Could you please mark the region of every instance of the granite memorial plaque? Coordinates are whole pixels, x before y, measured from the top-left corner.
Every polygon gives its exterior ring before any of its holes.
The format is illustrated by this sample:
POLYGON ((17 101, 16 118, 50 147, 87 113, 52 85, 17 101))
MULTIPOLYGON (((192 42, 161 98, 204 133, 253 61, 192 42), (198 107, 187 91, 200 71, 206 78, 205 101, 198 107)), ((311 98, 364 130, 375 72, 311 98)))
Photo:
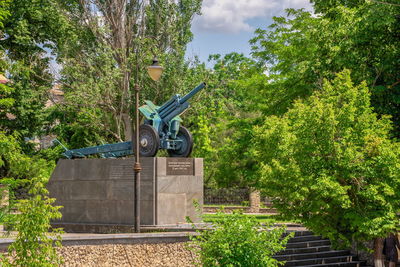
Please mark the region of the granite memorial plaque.
POLYGON ((194 169, 193 158, 167 158, 166 165, 167 163, 166 174, 169 175, 183 175, 190 176, 194 175, 194 169))

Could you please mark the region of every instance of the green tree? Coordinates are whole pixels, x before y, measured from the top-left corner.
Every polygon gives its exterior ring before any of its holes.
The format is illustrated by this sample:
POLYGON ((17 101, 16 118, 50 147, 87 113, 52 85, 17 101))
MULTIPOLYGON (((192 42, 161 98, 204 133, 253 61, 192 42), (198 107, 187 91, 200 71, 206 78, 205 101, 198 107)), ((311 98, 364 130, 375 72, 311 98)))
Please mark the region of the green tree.
POLYGON ((274 197, 274 204, 283 215, 301 220, 306 227, 315 232, 331 239, 337 245, 349 247, 353 241, 361 242, 385 236, 396 229, 400 201, 399 156, 399 143, 392 140, 390 135, 391 125, 389 118, 385 116, 378 118, 370 105, 370 94, 364 82, 357 86, 352 83, 349 71, 343 71, 331 82, 325 81, 322 89, 314 92, 307 100, 299 100, 281 117, 272 116, 265 119, 264 123, 256 128, 254 153, 254 157, 260 164, 259 172, 261 187, 269 196, 274 197))
POLYGON ((246 139, 249 132, 244 129, 252 128, 253 120, 259 115, 258 106, 262 104, 259 90, 267 81, 267 76, 262 73, 264 69, 260 64, 242 54, 234 52, 223 56, 218 54, 209 56, 209 62, 214 65, 212 69, 206 69, 204 65, 197 62, 187 68, 187 76, 189 84, 199 80, 207 82, 207 87, 192 103, 191 107, 185 114, 185 122, 190 128, 193 133, 195 143, 193 156, 205 158, 205 182, 207 186, 246 186, 251 184, 250 169, 240 167, 252 165, 251 161, 246 155, 246 139))
POLYGON ((377 0, 310 0, 311 3, 313 3, 315 11, 319 13, 328 14, 330 14, 330 11, 336 7, 340 6, 344 6, 352 8, 361 6, 362 5, 368 2, 370 2, 382 5, 392 5, 397 6, 399 5, 397 1, 395 0, 387 0, 383 1, 377 0))
POLYGON ((201 1, 197 0, 168 1, 164 0, 144 1, 99 1, 72 1, 68 3, 60 1, 67 16, 73 25, 74 36, 65 42, 60 53, 59 59, 62 63, 62 80, 66 94, 64 105, 60 105, 55 114, 61 121, 60 128, 65 126, 67 129, 57 129, 59 134, 64 134, 64 138, 70 142, 73 147, 83 146, 102 142, 131 140, 131 122, 133 107, 134 84, 139 84, 141 91, 141 98, 153 100, 158 103, 165 101, 174 93, 186 91, 188 88, 182 79, 186 65, 184 59, 184 55, 187 43, 193 38, 190 29, 192 17, 200 11, 201 1), (147 75, 146 66, 151 65, 151 60, 156 54, 165 68, 161 81, 156 85, 147 75), (74 132, 95 137, 89 140, 76 139, 74 132))
MULTIPOLYGON (((56 250, 52 245, 60 246, 61 232, 55 229, 49 234, 50 224, 50 220, 60 218, 62 214, 57 210, 61 207, 52 207, 54 199, 49 199, 47 191, 44 186, 47 182, 51 172, 54 168, 54 164, 38 157, 30 157, 23 153, 18 141, 20 135, 15 131, 11 131, 2 125, 0 125, 0 184, 7 185, 10 198, 9 206, 5 209, 1 209, 1 220, 18 232, 17 237, 15 242, 9 246, 9 255, 15 255, 14 259, 6 258, 2 258, 2 265, 9 266, 52 266, 57 265, 61 262, 61 258, 57 255, 56 250), (14 190, 23 186, 29 190, 29 198, 21 200, 14 200, 14 190), (15 209, 19 212, 15 215, 8 212, 15 209)), ((8 96, 12 88, 0 83, 0 110, 6 110, 12 106, 15 101, 8 96)))
POLYGON ((45 103, 48 99, 48 92, 52 86, 53 78, 50 72, 50 52, 56 49, 55 45, 61 38, 65 38, 68 24, 64 19, 59 9, 52 0, 36 0, 30 1, 23 0, 19 1, 2 1, 2 3, 8 3, 6 11, 13 15, 6 17, 3 21, 0 44, 6 65, 1 65, 0 70, 3 74, 7 70, 8 78, 12 81, 14 90, 11 95, 15 102, 8 112, 17 118, 13 120, 7 120, 4 116, 0 117, 3 125, 10 129, 19 131, 21 135, 20 143, 23 144, 23 137, 31 137, 39 135, 43 132, 46 119, 44 108, 45 103))
POLYGON ((253 51, 253 56, 268 66, 271 80, 270 84, 263 90, 269 101, 264 110, 264 114, 283 114, 291 105, 295 99, 307 97, 320 88, 324 79, 332 79, 336 73, 346 68, 352 71, 352 78, 357 84, 365 80, 372 93, 371 102, 378 114, 391 114, 397 134, 400 123, 400 98, 398 93, 400 84, 400 72, 398 44, 399 40, 400 26, 398 14, 400 7, 395 5, 382 4, 377 1, 361 1, 333 0, 331 1, 313 1, 317 10, 322 13, 315 17, 309 12, 301 10, 288 10, 288 17, 277 17, 268 30, 257 29, 256 37, 251 40, 253 51))

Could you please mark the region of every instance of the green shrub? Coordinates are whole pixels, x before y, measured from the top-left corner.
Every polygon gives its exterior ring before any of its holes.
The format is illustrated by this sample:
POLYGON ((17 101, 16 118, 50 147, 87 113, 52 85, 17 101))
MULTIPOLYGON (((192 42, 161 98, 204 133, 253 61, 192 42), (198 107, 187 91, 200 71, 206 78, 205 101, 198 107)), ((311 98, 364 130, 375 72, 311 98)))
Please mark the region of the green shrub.
POLYGON ((15 207, 18 211, 17 214, 11 214, 6 217, 7 224, 14 230, 17 231, 17 236, 15 241, 8 247, 8 253, 13 256, 8 258, 2 257, 2 266, 25 266, 34 267, 59 266, 62 262, 62 258, 57 254, 56 247, 61 247, 61 235, 62 231, 59 229, 52 229, 52 233, 48 231, 51 229, 50 220, 61 218, 60 207, 51 205, 56 201, 48 197, 48 193, 38 178, 32 179, 33 185, 29 193, 31 198, 16 201, 15 207))
POLYGON ((215 221, 213 229, 200 232, 198 236, 191 237, 193 242, 190 247, 198 256, 198 260, 197 264, 205 267, 212 266, 222 266, 227 267, 231 266, 252 267, 263 266, 273 267, 283 264, 272 258, 273 255, 284 249, 287 242, 291 235, 282 238, 285 228, 268 229, 270 225, 262 225, 253 217, 241 214, 242 213, 225 214, 217 213, 221 216, 221 220, 215 221))
POLYGON ((241 205, 246 207, 250 206, 250 202, 248 201, 242 201, 241 205))

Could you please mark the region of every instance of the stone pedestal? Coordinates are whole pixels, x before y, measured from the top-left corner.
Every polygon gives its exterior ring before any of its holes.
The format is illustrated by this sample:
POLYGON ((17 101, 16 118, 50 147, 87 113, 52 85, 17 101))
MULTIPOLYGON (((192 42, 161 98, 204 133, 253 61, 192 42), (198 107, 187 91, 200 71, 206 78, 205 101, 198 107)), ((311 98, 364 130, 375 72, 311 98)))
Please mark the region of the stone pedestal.
POLYGON ((3 185, 0 184, 0 208, 4 208, 8 206, 9 204, 9 194, 7 186, 3 185))
MULTIPOLYGON (((63 216, 61 220, 55 222, 58 226, 75 224, 86 225, 115 225, 128 226, 134 224, 134 174, 133 170, 134 158, 126 158, 124 159, 63 159, 59 160, 47 186, 51 197, 56 198, 56 204, 64 207, 60 210, 63 216)), ((156 158, 141 158, 142 169, 141 174, 140 200, 141 212, 141 225, 162 225, 184 223, 187 215, 195 222, 199 222, 199 218, 192 201, 203 203, 203 160, 199 158, 172 158, 158 157, 156 158)))
POLYGON ((259 213, 260 211, 260 191, 256 190, 251 190, 249 197, 250 211, 248 212, 253 213, 259 213))

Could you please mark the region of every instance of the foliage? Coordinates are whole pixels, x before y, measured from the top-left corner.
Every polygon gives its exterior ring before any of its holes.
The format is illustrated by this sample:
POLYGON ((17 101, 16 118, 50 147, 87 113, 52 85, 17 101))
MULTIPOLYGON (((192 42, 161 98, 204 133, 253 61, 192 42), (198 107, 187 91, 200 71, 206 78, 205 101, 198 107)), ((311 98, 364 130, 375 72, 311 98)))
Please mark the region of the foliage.
POLYGON ((274 115, 283 114, 292 104, 295 99, 309 97, 312 92, 321 88, 324 79, 333 79, 334 75, 346 68, 352 70, 352 79, 358 83, 366 81, 372 92, 371 100, 375 109, 380 115, 387 114, 392 115, 396 133, 400 124, 400 98, 398 92, 400 78, 399 73, 400 66, 398 61, 399 55, 398 43, 400 30, 399 13, 400 6, 380 4, 375 1, 354 0, 350 1, 338 0, 323 1, 315 0, 315 7, 323 13, 315 16, 303 10, 288 9, 288 17, 277 17, 267 30, 258 29, 255 36, 251 41, 254 57, 268 66, 271 83, 265 87, 263 91, 269 101, 263 110, 263 114, 274 115))
POLYGON ((8 120, 7 115, 8 112, 15 102, 15 99, 11 97, 11 94, 13 90, 14 89, 4 84, 0 84, 0 97, 1 95, 0 102, 0 114, 1 130, 5 130, 5 120, 8 120))
POLYGON ((0 183, 7 186, 10 196, 10 201, 9 205, 3 212, 3 222, 18 232, 16 240, 9 248, 9 254, 15 256, 13 260, 3 258, 3 264, 6 266, 51 266, 58 265, 61 261, 53 245, 60 246, 61 231, 54 228, 52 233, 48 233, 50 226, 50 220, 60 218, 61 214, 58 207, 51 206, 55 200, 48 197, 48 193, 44 186, 47 181, 54 166, 55 165, 37 157, 29 157, 23 153, 14 135, 7 135, 0 131, 0 162, 1 178, 0 183), (13 190, 22 186, 29 189, 29 198, 16 201, 13 197, 13 190), (18 214, 7 213, 12 209, 16 209, 18 214), (7 168, 3 167, 7 164, 7 168))
POLYGON ((62 77, 63 89, 66 93, 64 105, 60 105, 54 114, 61 122, 61 126, 54 131, 70 144, 72 148, 108 142, 131 140, 131 119, 133 118, 134 88, 137 83, 140 87, 141 99, 148 99, 159 103, 165 101, 174 93, 185 91, 190 88, 182 79, 186 65, 184 61, 184 55, 187 43, 192 39, 190 27, 194 14, 200 12, 201 0, 191 0, 169 1, 162 0, 152 1, 119 1, 113 0, 106 3, 102 1, 73 1, 68 4, 60 0, 61 5, 73 28, 74 37, 64 42, 60 48, 59 60, 63 63, 62 77), (159 83, 155 84, 147 75, 146 66, 151 65, 151 59, 157 55, 164 68, 164 73, 159 83), (88 140, 76 137, 84 135, 91 136, 88 140))
POLYGON ((9 9, 9 5, 11 0, 4 0, 0 2, 0 29, 3 29, 4 27, 3 21, 10 15, 9 9))
MULTIPOLYGON (((254 127, 261 125, 267 116, 274 115, 282 116, 293 104, 296 99, 306 99, 315 91, 321 89, 324 79, 333 79, 336 73, 346 68, 352 70, 352 78, 356 83, 367 82, 372 94, 371 103, 379 115, 390 114, 394 123, 393 132, 398 133, 400 115, 398 87, 400 65, 398 63, 399 51, 397 47, 399 33, 398 6, 380 4, 370 1, 343 1, 339 0, 325 1, 314 0, 314 6, 320 14, 314 15, 307 11, 289 9, 286 17, 276 17, 268 29, 258 29, 250 43, 252 47, 252 56, 258 63, 252 63, 250 68, 243 68, 240 61, 232 61, 230 67, 225 67, 226 59, 219 57, 214 68, 226 71, 226 77, 233 73, 232 78, 225 83, 220 95, 226 95, 232 103, 222 107, 228 109, 233 106, 238 112, 229 112, 223 115, 225 123, 219 131, 220 135, 212 135, 210 139, 219 141, 218 156, 214 156, 214 177, 218 186, 242 186, 259 187, 258 170, 258 163, 249 150, 257 137, 253 131, 254 127), (236 94, 243 95, 238 104, 236 94), (234 73, 235 68, 240 71, 234 73)), ((228 80, 215 75, 216 82, 228 80)))
POLYGON ((313 3, 313 6, 316 12, 325 14, 336 7, 340 6, 344 6, 352 8, 357 7, 365 3, 367 1, 365 0, 310 0, 311 3, 313 3))
MULTIPOLYGON (((37 156, 32 157, 23 152, 19 140, 21 140, 20 136, 15 127, 11 127, 10 118, 6 115, 17 105, 14 100, 19 98, 14 94, 15 88, 19 89, 18 82, 12 84, 12 87, 1 84, 0 91, 0 183, 6 186, 9 192, 9 201, 8 206, 1 207, 0 214, 2 222, 18 232, 18 234, 15 242, 9 246, 9 252, 13 259, 2 257, 2 266, 51 266, 58 265, 62 262, 52 244, 61 245, 60 240, 60 231, 55 229, 53 233, 48 233, 50 226, 50 220, 60 218, 61 214, 58 211, 59 207, 52 207, 54 199, 48 198, 46 190, 43 185, 47 180, 55 165, 37 156), (20 200, 16 201, 14 197, 14 190, 22 186, 26 188, 30 188, 29 195, 29 199, 20 200), (17 214, 10 213, 12 209, 17 209, 17 214)), ((24 123, 21 115, 18 119, 17 123, 24 123)), ((7 66, 9 64, 5 63, 1 65, 7 66)))
POLYGON ((316 12, 326 14, 332 16, 336 12, 332 12, 336 7, 340 6, 344 6, 352 8, 358 7, 368 2, 373 3, 380 5, 388 5, 399 6, 398 1, 396 0, 387 0, 383 1, 375 0, 310 0, 311 3, 313 3, 314 8, 316 12))
POLYGON ((205 230, 198 235, 191 238, 193 242, 191 249, 195 251, 199 256, 200 264, 205 267, 212 266, 241 266, 245 267, 256 266, 278 266, 283 264, 272 258, 274 254, 284 249, 287 242, 291 235, 282 238, 285 228, 268 229, 268 226, 262 225, 252 217, 237 213, 230 215, 217 214, 222 218, 214 222, 214 228, 210 230, 205 230))
POLYGON ((1 73, 7 72, 7 75, 12 84, 13 89, 11 96, 14 100, 14 104, 7 112, 17 119, 7 119, 4 114, 0 114, 0 120, 2 125, 13 131, 18 131, 21 135, 20 144, 23 144, 23 137, 32 137, 40 135, 44 130, 44 124, 48 123, 46 120, 46 114, 44 110, 45 103, 48 99, 48 92, 51 88, 53 79, 49 69, 50 57, 50 52, 55 49, 55 45, 60 38, 66 38, 67 24, 53 0, 36 0, 30 1, 22 0, 20 1, 10 1, 7 10, 13 16, 7 16, 2 23, 4 27, 1 32, 0 46, 2 49, 2 60, 7 64, 1 64, 0 69, 1 73))
POLYGON ((27 180, 37 176, 44 177, 49 177, 51 172, 54 167, 54 163, 46 161, 45 159, 40 158, 37 156, 30 157, 22 152, 17 140, 18 134, 8 135, 3 132, 0 132, 0 178, 11 178, 16 179, 27 180))
POLYGON ((263 124, 256 128, 255 143, 252 153, 261 166, 259 171, 261 188, 270 196, 275 198, 274 205, 285 216, 301 220, 308 229, 336 241, 336 245, 350 246, 352 241, 365 241, 377 237, 382 237, 394 230, 398 221, 396 214, 400 203, 399 154, 399 143, 390 139, 391 122, 386 115, 378 119, 370 105, 370 94, 364 82, 355 87, 351 80, 349 71, 343 71, 331 82, 325 81, 322 89, 313 93, 308 99, 296 101, 292 108, 282 117, 273 116, 266 118, 263 124))
POLYGON ((14 230, 18 232, 16 239, 8 248, 9 255, 13 255, 13 259, 7 258, 3 258, 3 265, 8 266, 57 266, 62 263, 62 259, 57 253, 56 247, 61 247, 61 235, 62 231, 59 229, 52 229, 52 232, 48 232, 50 228, 50 220, 61 218, 60 207, 52 205, 55 200, 48 197, 48 193, 44 187, 41 180, 47 179, 39 176, 32 180, 32 187, 29 193, 32 196, 28 199, 19 200, 15 206, 19 214, 8 218, 7 224, 11 225, 14 230))
POLYGON ((207 83, 207 88, 198 101, 193 101, 191 109, 185 115, 192 129, 195 141, 194 156, 205 157, 205 180, 207 185, 218 186, 237 186, 250 184, 252 177, 246 174, 251 174, 251 169, 240 168, 244 165, 251 166, 253 162, 245 156, 248 144, 246 139, 248 133, 247 129, 252 127, 253 119, 258 116, 258 105, 261 105, 259 90, 266 81, 266 76, 261 72, 265 69, 258 63, 242 54, 231 53, 224 56, 218 55, 211 55, 209 59, 214 65, 212 70, 204 70, 202 65, 198 65, 191 68, 188 77, 199 76, 207 83))
POLYGON ((52 49, 59 38, 65 38, 65 34, 68 26, 67 22, 60 12, 59 6, 57 6, 53 0, 22 0, 18 1, 9 1, 8 11, 13 15, 8 16, 4 22, 4 37, 0 41, 2 48, 7 49, 7 53, 12 60, 25 60, 27 63, 32 62, 30 57, 35 57, 39 54, 44 52, 44 48, 48 48, 52 49))
MULTIPOLYGON (((275 223, 284 222, 288 222, 288 220, 286 220, 279 214, 268 215, 262 214, 258 214, 254 215, 250 214, 246 214, 246 216, 248 216, 260 223, 263 224, 269 225, 275 223)), ((202 218, 204 222, 214 223, 225 219, 226 216, 231 216, 231 214, 221 213, 218 213, 214 214, 203 214, 202 218)), ((224 207, 229 207, 227 206, 220 206, 222 205, 218 206, 224 211, 224 207)), ((249 205, 244 205, 243 209, 244 208, 249 205)), ((290 222, 294 222, 292 219, 290 222)), ((209 206, 211 205, 206 205, 209 206)))
POLYGON ((238 53, 232 53, 222 57, 219 55, 211 55, 209 60, 215 63, 212 70, 208 70, 204 69, 204 65, 196 65, 188 69, 188 77, 192 77, 197 80, 202 80, 206 82, 207 86, 201 96, 191 102, 191 108, 185 115, 185 121, 191 128, 195 141, 195 145, 193 155, 196 157, 201 157, 205 159, 205 180, 206 184, 215 184, 218 173, 218 163, 221 162, 222 150, 225 145, 225 140, 231 131, 227 126, 232 118, 240 112, 238 108, 241 90, 232 83, 243 74, 242 70, 245 70, 250 63, 249 59, 238 53))
POLYGON ((248 119, 243 119, 237 118, 237 119, 230 121, 228 128, 231 132, 227 137, 223 139, 225 143, 221 149, 215 178, 219 187, 257 187, 258 179, 257 180, 258 174, 257 172, 259 163, 252 156, 249 149, 252 145, 254 135, 253 128, 255 124, 254 119, 246 118, 248 119))

